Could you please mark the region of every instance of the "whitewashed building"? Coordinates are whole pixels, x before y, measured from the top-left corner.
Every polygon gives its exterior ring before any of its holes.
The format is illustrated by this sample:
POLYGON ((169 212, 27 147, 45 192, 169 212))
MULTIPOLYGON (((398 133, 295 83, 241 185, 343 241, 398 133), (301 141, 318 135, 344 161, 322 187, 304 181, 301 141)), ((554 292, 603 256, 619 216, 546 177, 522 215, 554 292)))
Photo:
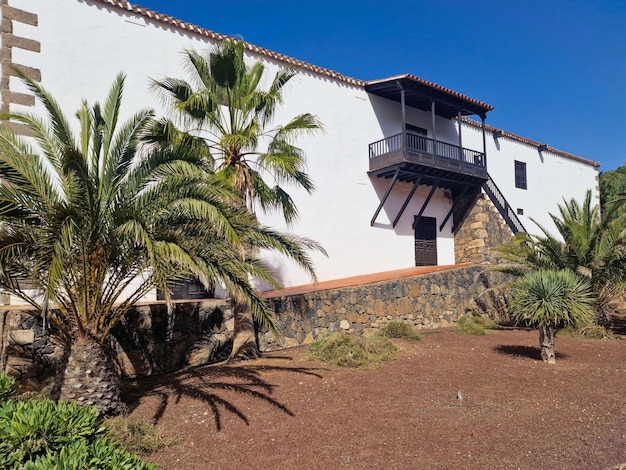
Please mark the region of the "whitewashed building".
MULTIPOLYGON (((308 172, 318 188, 312 196, 294 189, 292 194, 300 213, 300 220, 290 230, 318 241, 329 255, 312 254, 320 281, 430 264, 447 265, 474 260, 464 248, 485 245, 480 240, 494 234, 487 226, 470 241, 461 240, 460 233, 471 229, 467 217, 476 207, 476 200, 492 201, 508 231, 538 231, 531 218, 548 227, 552 227, 549 215, 563 199, 582 198, 589 188, 599 198, 597 182, 599 164, 485 124, 492 106, 409 74, 367 82, 246 43, 248 58, 265 62, 270 76, 280 67, 291 67, 300 71, 284 95, 284 104, 277 114, 277 124, 305 111, 319 116, 326 133, 304 138, 299 143, 308 156, 308 172)), ((118 72, 127 74, 123 112, 128 116, 137 109, 148 107, 167 112, 149 87, 149 78, 184 77, 181 51, 188 47, 204 52, 226 36, 117 0, 2 0, 2 72, 0 86, 2 112, 37 107, 34 98, 27 93, 11 68, 16 66, 44 84, 67 112, 78 109, 81 99, 102 99, 118 72)), ((285 287, 311 282, 307 275, 279 257, 270 259, 285 287)), ((262 222, 285 230, 280 214, 263 215, 262 222)), ((407 71, 428 75, 428 70, 407 71)))

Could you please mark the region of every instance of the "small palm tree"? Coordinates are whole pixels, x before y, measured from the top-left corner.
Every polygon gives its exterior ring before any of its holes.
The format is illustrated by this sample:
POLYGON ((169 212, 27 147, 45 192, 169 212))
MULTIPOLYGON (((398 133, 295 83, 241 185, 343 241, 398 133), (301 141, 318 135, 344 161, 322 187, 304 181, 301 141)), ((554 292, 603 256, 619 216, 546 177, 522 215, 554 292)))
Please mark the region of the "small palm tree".
MULTIPOLYGON (((181 79, 169 78, 153 81, 153 85, 167 103, 178 112, 178 116, 190 133, 205 138, 208 150, 206 158, 216 166, 216 174, 229 185, 252 215, 259 206, 263 211, 280 210, 287 224, 291 225, 298 217, 297 207, 284 186, 294 185, 311 193, 315 187, 306 172, 306 160, 304 152, 295 145, 297 138, 321 130, 322 126, 316 117, 308 113, 300 114, 283 125, 274 125, 275 112, 281 103, 284 87, 296 74, 291 70, 282 70, 276 73, 266 90, 261 89, 266 67, 259 61, 247 66, 244 57, 244 46, 242 42, 226 41, 205 57, 192 50, 185 51, 186 67, 191 79, 191 83, 181 79)), ((258 352, 252 315, 246 305, 234 302, 235 326, 231 359, 238 354, 247 357, 256 357, 258 352)), ((314 272, 310 271, 315 282, 314 272)))
POLYGON ((103 106, 84 103, 78 112, 79 132, 78 138, 53 97, 36 82, 22 78, 48 111, 46 120, 23 112, 4 117, 28 125, 34 138, 24 139, 0 126, 0 288, 27 301, 41 313, 68 350, 67 366, 59 372, 59 397, 94 405, 103 413, 116 414, 123 408, 106 344, 112 328, 136 302, 157 287, 163 291, 171 311, 169 287, 192 276, 207 287, 218 281, 226 286, 237 301, 246 303, 257 317, 275 330, 268 305, 249 283, 249 274, 277 285, 268 267, 255 257, 245 255, 245 247, 276 249, 300 263, 306 269, 311 269, 305 250, 316 245, 263 227, 240 204, 232 204, 237 195, 212 174, 204 156, 204 141, 176 131, 171 123, 154 121, 152 111, 140 111, 123 124, 118 121, 125 77, 119 75, 115 81, 103 106))
POLYGON ((538 329, 542 360, 551 364, 555 363, 554 341, 555 330, 570 325, 588 322, 592 316, 592 305, 594 299, 587 281, 568 270, 542 270, 530 272, 517 280, 512 291, 512 300, 510 306, 510 315, 512 320, 517 323, 523 323, 538 329))
POLYGON ((506 259, 514 263, 502 269, 518 276, 539 269, 551 269, 555 270, 568 269, 589 281, 595 299, 596 323, 605 327, 609 325, 606 307, 613 298, 624 291, 626 284, 626 232, 624 228, 624 217, 616 210, 607 211, 601 219, 598 205, 592 205, 592 192, 588 191, 582 205, 573 199, 559 206, 559 215, 550 214, 560 236, 554 236, 545 228, 537 223, 543 235, 539 236, 523 233, 516 235, 511 242, 501 247, 500 251, 506 259))

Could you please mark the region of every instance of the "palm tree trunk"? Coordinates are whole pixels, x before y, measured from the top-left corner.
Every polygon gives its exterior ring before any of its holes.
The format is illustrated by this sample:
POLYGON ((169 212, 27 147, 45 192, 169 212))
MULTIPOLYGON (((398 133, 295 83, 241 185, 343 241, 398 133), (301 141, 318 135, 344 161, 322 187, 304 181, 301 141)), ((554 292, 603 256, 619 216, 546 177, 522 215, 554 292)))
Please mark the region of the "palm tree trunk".
POLYGON ((256 332, 252 313, 246 304, 233 300, 234 323, 233 346, 229 359, 230 360, 235 358, 240 359, 252 359, 260 356, 256 340, 256 332))
POLYGON ((548 326, 544 325, 539 328, 539 339, 541 351, 541 356, 543 361, 551 364, 555 364, 554 336, 554 329, 552 326, 548 326))
POLYGON ((110 354, 101 344, 91 337, 75 339, 70 346, 70 354, 65 369, 61 373, 60 399, 75 401, 83 405, 96 407, 101 414, 108 415, 117 415, 126 411, 126 407, 121 400, 119 387, 110 354))
POLYGON ((595 324, 604 328, 610 331, 612 324, 609 315, 608 303, 603 303, 599 305, 596 305, 594 309, 595 315, 594 322, 595 324))

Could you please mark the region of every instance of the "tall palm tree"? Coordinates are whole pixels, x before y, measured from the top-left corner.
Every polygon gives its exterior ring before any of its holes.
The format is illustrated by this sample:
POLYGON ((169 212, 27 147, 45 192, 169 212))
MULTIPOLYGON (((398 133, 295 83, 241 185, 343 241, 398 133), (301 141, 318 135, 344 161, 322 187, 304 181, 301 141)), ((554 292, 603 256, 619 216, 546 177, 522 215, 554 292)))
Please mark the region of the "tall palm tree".
POLYGON ((266 90, 261 89, 266 67, 259 61, 247 66, 244 57, 244 43, 236 41, 225 41, 222 45, 204 56, 193 50, 185 50, 185 64, 191 83, 181 79, 169 78, 153 81, 153 86, 165 101, 178 111, 188 130, 205 138, 210 151, 210 158, 215 161, 218 174, 227 181, 242 197, 246 206, 253 214, 257 205, 265 211, 275 209, 281 210, 286 222, 291 225, 298 217, 296 205, 283 186, 295 185, 311 193, 315 187, 306 172, 306 158, 304 152, 295 145, 297 138, 321 130, 323 126, 316 117, 308 113, 297 115, 284 125, 274 125, 275 112, 283 102, 282 91, 296 73, 288 69, 277 72, 266 90), (269 184, 263 177, 271 178, 269 184))
MULTIPOLYGON (((321 130, 322 126, 316 117, 308 113, 300 114, 282 126, 273 123, 277 107, 282 103, 282 93, 285 86, 296 74, 291 70, 282 70, 276 73, 266 91, 261 88, 266 67, 259 60, 248 66, 244 58, 244 43, 236 41, 225 41, 222 45, 204 56, 193 50, 185 50, 185 63, 191 82, 175 78, 168 78, 153 81, 153 86, 166 102, 172 106, 188 131, 205 139, 208 147, 207 159, 215 164, 217 174, 237 193, 248 210, 253 214, 258 206, 263 210, 281 210, 287 225, 293 224, 298 216, 297 208, 284 186, 294 185, 311 193, 315 186, 305 171, 306 161, 304 152, 295 145, 297 138, 321 130)), ((231 358, 238 355, 256 358, 258 352, 252 315, 245 305, 235 302, 233 306, 235 317, 234 343, 231 358)))
POLYGON ((513 264, 502 269, 515 274, 522 275, 530 271, 541 269, 550 269, 557 270, 568 269, 589 281, 595 297, 596 322, 605 327, 609 325, 606 307, 615 296, 624 292, 626 285, 626 232, 624 228, 624 217, 617 211, 607 211, 602 218, 598 206, 592 204, 591 191, 587 191, 586 196, 582 204, 573 199, 559 206, 559 215, 549 214, 558 231, 558 236, 553 235, 544 227, 537 223, 543 235, 539 236, 523 233, 519 234, 509 243, 501 247, 500 252, 513 264))
POLYGON ((118 122, 125 77, 117 76, 103 106, 84 103, 77 113, 79 132, 77 137, 56 101, 41 85, 23 77, 26 84, 47 110, 45 119, 22 112, 3 117, 28 125, 34 138, 21 138, 0 125, 0 288, 27 301, 40 312, 67 349, 67 366, 59 372, 59 391, 61 399, 73 399, 96 406, 102 413, 115 414, 123 408, 106 344, 112 328, 138 300, 157 287, 163 291, 171 311, 170 286, 193 276, 207 287, 216 282, 223 283, 235 298, 247 304, 256 316, 274 328, 267 304, 249 283, 249 274, 276 285, 268 267, 252 256, 242 256, 244 245, 280 250, 310 270, 310 262, 306 255, 307 240, 298 240, 261 226, 244 208, 232 202, 236 196, 216 178, 204 157, 204 141, 176 131, 170 122, 154 120, 152 111, 140 111, 123 123, 118 122))
POLYGON ((554 339, 556 329, 575 324, 588 322, 592 314, 593 295, 590 290, 588 281, 578 276, 570 270, 547 270, 541 269, 526 274, 517 280, 512 291, 512 300, 510 304, 510 315, 512 320, 517 323, 524 323, 538 329, 542 360, 551 364, 555 363, 554 339))

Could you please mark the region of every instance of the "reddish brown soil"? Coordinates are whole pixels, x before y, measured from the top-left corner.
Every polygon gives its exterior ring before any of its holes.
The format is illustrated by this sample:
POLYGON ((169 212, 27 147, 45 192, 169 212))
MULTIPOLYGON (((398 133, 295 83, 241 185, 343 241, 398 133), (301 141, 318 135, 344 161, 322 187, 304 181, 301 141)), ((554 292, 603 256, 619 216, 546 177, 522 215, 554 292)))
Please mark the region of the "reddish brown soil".
POLYGON ((556 337, 557 365, 551 366, 540 361, 536 331, 499 330, 482 337, 462 336, 450 331, 429 331, 419 343, 396 341, 403 350, 397 359, 372 370, 340 369, 309 360, 305 347, 269 354, 258 360, 226 366, 208 366, 139 381, 141 396, 130 418, 157 422, 167 436, 178 438, 180 442, 146 458, 166 469, 328 469, 604 469, 626 462, 626 340, 603 341, 556 337))

